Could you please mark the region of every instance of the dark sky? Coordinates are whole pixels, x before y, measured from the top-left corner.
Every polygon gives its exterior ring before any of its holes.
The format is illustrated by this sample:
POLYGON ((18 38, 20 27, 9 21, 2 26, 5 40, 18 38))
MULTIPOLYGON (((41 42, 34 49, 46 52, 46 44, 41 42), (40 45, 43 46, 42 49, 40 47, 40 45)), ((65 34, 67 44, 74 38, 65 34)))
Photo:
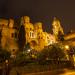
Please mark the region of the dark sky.
POLYGON ((55 18, 55 16, 60 19, 61 23, 61 25, 65 28, 63 29, 67 32, 71 30, 74 30, 75 28, 75 1, 73 0, 0 0, 0 17, 5 17, 18 16, 27 15, 31 17, 31 20, 33 23, 38 21, 42 21, 46 28, 47 27, 46 31, 47 30, 49 30, 51 28, 51 24, 53 19, 54 16, 55 18))

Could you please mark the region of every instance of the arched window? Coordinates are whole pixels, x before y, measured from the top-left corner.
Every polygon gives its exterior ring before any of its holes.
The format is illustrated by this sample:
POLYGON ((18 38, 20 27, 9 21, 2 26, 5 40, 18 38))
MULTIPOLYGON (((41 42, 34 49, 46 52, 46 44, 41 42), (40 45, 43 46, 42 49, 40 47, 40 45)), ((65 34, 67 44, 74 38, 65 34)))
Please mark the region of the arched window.
POLYGON ((30 31, 30 35, 29 33, 30 37, 31 38, 35 38, 35 35, 33 31, 30 31))

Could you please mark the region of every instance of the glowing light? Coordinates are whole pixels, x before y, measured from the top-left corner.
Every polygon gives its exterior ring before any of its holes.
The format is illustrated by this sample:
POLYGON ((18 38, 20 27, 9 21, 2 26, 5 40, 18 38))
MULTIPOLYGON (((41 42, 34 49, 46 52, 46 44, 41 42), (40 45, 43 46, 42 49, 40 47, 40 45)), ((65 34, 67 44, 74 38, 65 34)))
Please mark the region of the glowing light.
POLYGON ((67 49, 69 49, 69 45, 65 45, 65 49, 69 50, 67 49))
POLYGON ((32 50, 29 49, 26 51, 30 52, 32 50))

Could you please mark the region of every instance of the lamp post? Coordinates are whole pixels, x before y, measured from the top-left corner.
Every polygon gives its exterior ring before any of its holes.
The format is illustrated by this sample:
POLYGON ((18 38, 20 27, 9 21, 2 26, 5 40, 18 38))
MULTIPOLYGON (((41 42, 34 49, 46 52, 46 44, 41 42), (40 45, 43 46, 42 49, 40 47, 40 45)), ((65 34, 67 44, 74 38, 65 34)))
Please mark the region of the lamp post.
POLYGON ((69 50, 69 45, 65 45, 65 49, 68 50, 69 50))
POLYGON ((65 47, 64 45, 65 49, 67 60, 69 60, 69 52, 70 48, 69 45, 65 45, 65 47))

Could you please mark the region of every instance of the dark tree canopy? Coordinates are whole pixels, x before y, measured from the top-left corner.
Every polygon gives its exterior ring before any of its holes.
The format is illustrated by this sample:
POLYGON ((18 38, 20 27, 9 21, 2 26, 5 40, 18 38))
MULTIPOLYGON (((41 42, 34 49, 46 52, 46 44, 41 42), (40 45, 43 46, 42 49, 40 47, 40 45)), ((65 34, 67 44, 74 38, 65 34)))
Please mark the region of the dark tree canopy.
POLYGON ((1 47, 0 50, 0 62, 6 61, 5 60, 10 58, 10 52, 7 51, 2 49, 1 47))
POLYGON ((18 36, 18 39, 19 49, 22 50, 25 44, 26 40, 25 34, 26 34, 24 26, 22 25, 20 28, 18 36))

